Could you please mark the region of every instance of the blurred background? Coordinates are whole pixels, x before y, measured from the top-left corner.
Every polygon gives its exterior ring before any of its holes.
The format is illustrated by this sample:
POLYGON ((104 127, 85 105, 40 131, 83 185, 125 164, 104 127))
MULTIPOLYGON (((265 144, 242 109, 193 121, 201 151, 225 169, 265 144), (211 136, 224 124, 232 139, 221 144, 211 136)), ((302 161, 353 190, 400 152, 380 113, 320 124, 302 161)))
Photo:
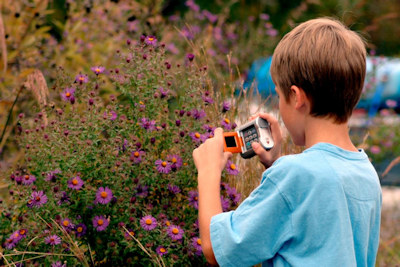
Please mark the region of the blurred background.
MULTIPOLYGON (((34 119, 37 110, 60 98, 55 80, 62 72, 73 76, 90 72, 91 67, 101 65, 108 70, 116 68, 120 55, 126 48, 126 44, 140 40, 140 36, 154 35, 165 48, 170 62, 183 58, 189 53, 193 53, 198 63, 206 65, 215 82, 214 88, 224 94, 230 93, 226 80, 233 81, 238 90, 259 91, 257 95, 269 99, 262 104, 271 108, 274 104, 274 87, 268 79, 268 60, 281 37, 299 23, 316 17, 329 16, 341 20, 351 29, 361 34, 366 39, 368 55, 368 72, 362 98, 351 120, 351 133, 356 144, 365 149, 379 173, 384 190, 384 200, 388 215, 383 218, 382 242, 378 264, 382 266, 393 266, 400 263, 399 201, 400 167, 400 123, 399 115, 400 97, 400 6, 399 0, 247 0, 219 1, 197 0, 164 0, 85 0, 1 0, 0 5, 0 169, 4 171, 14 166, 23 155, 14 139, 19 130, 18 117, 23 116, 34 119)), ((0 199, 7 199, 8 177, 0 177, 0 199)), ((115 91, 106 78, 101 93, 105 100, 115 91)))

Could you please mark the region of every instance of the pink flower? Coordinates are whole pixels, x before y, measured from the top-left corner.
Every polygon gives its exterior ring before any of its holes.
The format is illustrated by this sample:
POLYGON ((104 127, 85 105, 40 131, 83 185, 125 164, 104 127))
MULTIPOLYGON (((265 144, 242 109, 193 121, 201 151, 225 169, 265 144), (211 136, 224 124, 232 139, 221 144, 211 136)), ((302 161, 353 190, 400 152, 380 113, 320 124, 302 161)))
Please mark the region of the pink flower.
POLYGON ((381 148, 379 146, 375 145, 374 145, 372 146, 371 146, 370 150, 372 154, 376 154, 375 155, 380 153, 381 152, 381 148))
POLYGON ((91 68, 92 71, 97 75, 98 75, 104 72, 105 71, 105 67, 99 66, 95 66, 91 68))
POLYGON ((109 221, 102 215, 98 216, 95 216, 93 220, 92 221, 94 228, 98 231, 103 231, 108 227, 109 223, 109 221))
POLYGON ((57 245, 61 243, 61 238, 59 236, 55 235, 51 235, 45 238, 45 243, 47 244, 54 245, 52 246, 57 245))
POLYGON ((107 187, 100 187, 97 192, 96 195, 95 203, 97 203, 106 204, 110 202, 113 196, 112 190, 107 187))
POLYGON ((229 159, 226 165, 226 168, 225 168, 228 173, 232 175, 237 175, 239 172, 239 170, 238 170, 236 165, 230 160, 229 159))
POLYGON ((140 224, 144 230, 149 231, 155 229, 157 227, 157 223, 156 219, 152 216, 150 215, 146 215, 140 220, 140 224))
POLYGON ((72 189, 78 190, 81 189, 84 183, 82 179, 78 176, 77 176, 69 180, 68 181, 68 187, 72 189))
POLYGON ((155 161, 155 164, 158 172, 160 173, 164 173, 168 174, 171 170, 171 163, 167 161, 164 161, 160 159, 159 159, 155 161))

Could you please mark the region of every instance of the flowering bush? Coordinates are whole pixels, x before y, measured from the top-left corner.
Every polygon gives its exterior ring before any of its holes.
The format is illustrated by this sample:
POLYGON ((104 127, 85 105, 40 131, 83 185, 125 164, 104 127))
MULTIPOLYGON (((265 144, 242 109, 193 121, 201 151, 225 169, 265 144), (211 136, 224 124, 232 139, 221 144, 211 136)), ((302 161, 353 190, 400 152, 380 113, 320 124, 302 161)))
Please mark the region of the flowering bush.
MULTIPOLYGON (((136 42, 128 42, 128 52, 117 53, 122 63, 112 70, 95 65, 90 73, 80 73, 71 76, 60 69, 54 88, 59 94, 43 111, 39 108, 34 120, 25 119, 20 113, 19 142, 25 156, 9 174, 12 184, 9 191, 12 203, 1 211, 0 239, 4 252, 4 259, 16 263, 28 260, 31 254, 42 253, 35 261, 41 264, 66 264, 126 265, 141 261, 140 265, 158 264, 164 266, 200 265, 205 263, 201 251, 197 217, 197 186, 195 166, 191 158, 192 150, 212 135, 216 126, 235 127, 228 119, 231 104, 214 91, 205 66, 197 65, 195 56, 189 55, 182 61, 175 62, 167 61, 164 47, 158 43, 155 36, 144 36, 136 42), (119 93, 104 101, 99 95, 99 91, 108 89, 109 84, 103 82, 106 77, 113 81, 113 89, 119 93)), ((228 210, 236 207, 241 198, 236 189, 227 183, 227 178, 238 173, 238 169, 234 162, 229 162, 221 184, 223 209, 228 210)))

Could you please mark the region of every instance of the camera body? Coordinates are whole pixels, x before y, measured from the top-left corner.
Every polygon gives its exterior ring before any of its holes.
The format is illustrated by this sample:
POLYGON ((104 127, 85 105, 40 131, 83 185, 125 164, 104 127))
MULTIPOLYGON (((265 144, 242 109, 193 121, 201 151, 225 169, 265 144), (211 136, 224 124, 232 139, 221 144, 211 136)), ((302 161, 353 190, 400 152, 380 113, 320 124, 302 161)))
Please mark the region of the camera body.
POLYGON ((224 132, 224 151, 228 151, 234 153, 240 153, 241 156, 246 159, 250 158, 256 155, 252 148, 251 143, 257 141, 262 145, 264 149, 269 150, 274 147, 274 141, 273 141, 269 122, 262 118, 258 117, 257 118, 239 127, 237 131, 233 132, 224 132))

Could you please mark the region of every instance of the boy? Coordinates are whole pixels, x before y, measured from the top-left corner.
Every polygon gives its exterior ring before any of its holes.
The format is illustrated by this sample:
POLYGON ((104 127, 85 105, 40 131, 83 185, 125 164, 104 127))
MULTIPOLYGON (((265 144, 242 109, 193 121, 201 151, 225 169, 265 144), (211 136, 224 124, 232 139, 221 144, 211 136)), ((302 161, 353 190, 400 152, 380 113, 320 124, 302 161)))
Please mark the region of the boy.
POLYGON ((379 242, 381 191, 378 176, 364 151, 355 147, 349 137, 347 122, 360 96, 365 76, 366 54, 364 43, 360 37, 336 20, 325 18, 319 18, 300 24, 285 36, 275 49, 271 67, 271 75, 276 86, 281 117, 295 145, 304 146, 306 150, 299 154, 280 157, 281 134, 277 120, 268 114, 258 114, 270 122, 275 145, 272 150, 266 151, 257 143, 253 143, 253 148, 266 169, 259 185, 243 203, 234 211, 222 213, 220 198, 220 185, 221 173, 231 153, 223 152, 223 133, 221 128, 216 129, 214 136, 192 152, 198 173, 199 207, 199 221, 203 252, 209 263, 224 266, 250 266, 261 262, 265 266, 374 266, 379 242))

